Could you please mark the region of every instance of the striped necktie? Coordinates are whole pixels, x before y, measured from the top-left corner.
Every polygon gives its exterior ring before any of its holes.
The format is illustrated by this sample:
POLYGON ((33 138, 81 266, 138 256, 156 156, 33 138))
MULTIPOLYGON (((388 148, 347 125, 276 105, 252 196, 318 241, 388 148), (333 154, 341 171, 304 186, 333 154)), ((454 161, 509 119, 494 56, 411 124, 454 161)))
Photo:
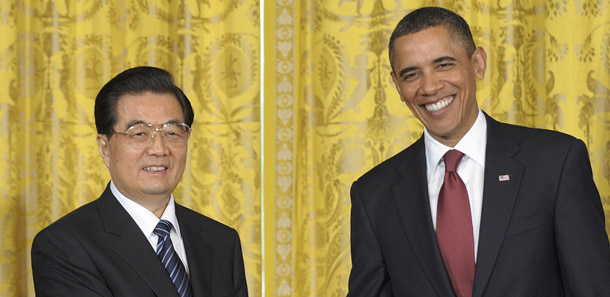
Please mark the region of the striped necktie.
POLYGON ((170 232, 173 226, 168 220, 160 220, 153 233, 159 236, 156 252, 168 273, 178 292, 181 297, 190 297, 192 296, 190 284, 186 270, 178 255, 174 249, 170 236, 170 232))

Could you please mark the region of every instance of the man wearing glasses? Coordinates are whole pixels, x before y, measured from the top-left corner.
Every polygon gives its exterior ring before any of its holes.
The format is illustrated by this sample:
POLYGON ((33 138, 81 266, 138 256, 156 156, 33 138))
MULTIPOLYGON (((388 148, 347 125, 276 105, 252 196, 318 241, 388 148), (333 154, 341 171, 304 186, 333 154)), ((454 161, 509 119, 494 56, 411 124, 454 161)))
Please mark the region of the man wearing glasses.
POLYGON ((172 193, 180 180, 185 168, 188 141, 194 116, 190 102, 167 71, 152 67, 137 67, 124 71, 108 82, 100 91, 95 101, 95 117, 98 134, 97 140, 101 156, 109 170, 112 180, 98 199, 72 212, 44 229, 35 237, 32 248, 33 279, 37 296, 247 296, 246 280, 239 236, 236 231, 211 219, 175 203, 172 193))

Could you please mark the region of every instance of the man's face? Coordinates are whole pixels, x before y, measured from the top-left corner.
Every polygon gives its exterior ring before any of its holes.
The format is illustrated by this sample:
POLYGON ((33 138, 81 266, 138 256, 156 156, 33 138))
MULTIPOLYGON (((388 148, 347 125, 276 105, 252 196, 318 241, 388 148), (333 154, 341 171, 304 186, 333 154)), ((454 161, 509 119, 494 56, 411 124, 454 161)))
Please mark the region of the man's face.
MULTIPOLYGON (((184 141, 183 145, 169 144, 158 131, 153 141, 143 148, 137 148, 130 144, 128 136, 116 132, 109 140, 106 135, 98 135, 98 143, 101 155, 110 172, 111 177, 118 190, 127 197, 142 205, 161 199, 168 198, 177 185, 181 178, 185 167, 187 152, 187 141, 184 141)), ((165 123, 172 122, 182 123, 184 119, 180 104, 173 94, 158 94, 150 92, 146 92, 137 95, 127 94, 120 97, 116 107, 117 122, 113 128, 117 132, 124 132, 135 123, 150 123, 156 128, 161 128, 165 123)))
POLYGON ((477 48, 471 58, 462 44, 457 38, 452 38, 449 31, 443 26, 437 26, 415 33, 402 36, 396 39, 394 43, 394 62, 392 76, 393 80, 401 99, 424 125, 433 138, 446 145, 452 147, 461 139, 474 123, 478 114, 478 106, 476 100, 476 78, 482 79, 485 73, 486 65, 486 54, 482 48, 477 48))

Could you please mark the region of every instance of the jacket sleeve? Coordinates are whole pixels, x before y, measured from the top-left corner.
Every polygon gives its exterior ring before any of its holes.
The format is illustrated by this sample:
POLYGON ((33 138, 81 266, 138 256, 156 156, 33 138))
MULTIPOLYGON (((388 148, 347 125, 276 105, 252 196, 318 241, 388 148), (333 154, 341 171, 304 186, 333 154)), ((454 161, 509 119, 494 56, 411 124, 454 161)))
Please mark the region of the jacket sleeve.
POLYGON ((63 296, 113 296, 96 270, 87 253, 83 246, 79 244, 77 239, 66 232, 51 229, 47 229, 40 232, 35 238, 33 242, 31 253, 33 277, 36 296, 40 297, 63 296))
POLYGON ((564 162, 558 187, 555 214, 555 237, 564 289, 566 296, 590 297, 597 296, 606 296, 610 290, 610 246, 605 227, 604 211, 601 202, 599 193, 594 183, 590 162, 586 148, 583 142, 579 140, 574 140, 564 162))
POLYGON ((378 243, 364 205, 359 193, 357 181, 352 185, 351 192, 351 199, 352 203, 351 214, 351 247, 352 267, 349 279, 348 297, 376 297, 393 296, 391 289, 381 248, 378 243))
POLYGON ((235 293, 230 296, 243 297, 248 297, 248 292, 246 279, 245 272, 244 263, 242 251, 240 240, 238 233, 234 231, 234 246, 233 269, 233 273, 235 288, 235 293))

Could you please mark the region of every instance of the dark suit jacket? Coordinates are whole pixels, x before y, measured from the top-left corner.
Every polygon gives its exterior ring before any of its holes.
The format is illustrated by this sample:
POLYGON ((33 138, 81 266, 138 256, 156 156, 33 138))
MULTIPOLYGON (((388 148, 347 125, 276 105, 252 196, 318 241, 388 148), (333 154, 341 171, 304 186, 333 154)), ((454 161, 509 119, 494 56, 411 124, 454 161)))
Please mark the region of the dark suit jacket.
MULTIPOLYGON (((473 296, 499 297, 610 296, 610 247, 605 228, 604 213, 594 181, 586 148, 582 141, 558 132, 501 124, 486 115, 488 128, 482 212, 478 253, 476 263, 473 296), (509 181, 499 181, 499 175, 509 175, 509 181)), ((353 184, 351 191, 352 206, 351 221, 352 269, 349 281, 349 297, 396 296, 402 297, 455 296, 442 259, 431 220, 426 172, 424 141, 422 137, 413 145, 369 171, 353 184)))
MULTIPOLYGON (((107 187, 100 198, 70 213, 44 229, 35 237, 32 248, 32 265, 36 296, 158 296, 163 297, 178 296, 176 289, 150 243, 135 222, 107 187)), ((236 231, 203 215, 176 204, 176 215, 179 223, 187 257, 193 296, 248 296, 247 292, 243 259, 239 237, 236 231)))

